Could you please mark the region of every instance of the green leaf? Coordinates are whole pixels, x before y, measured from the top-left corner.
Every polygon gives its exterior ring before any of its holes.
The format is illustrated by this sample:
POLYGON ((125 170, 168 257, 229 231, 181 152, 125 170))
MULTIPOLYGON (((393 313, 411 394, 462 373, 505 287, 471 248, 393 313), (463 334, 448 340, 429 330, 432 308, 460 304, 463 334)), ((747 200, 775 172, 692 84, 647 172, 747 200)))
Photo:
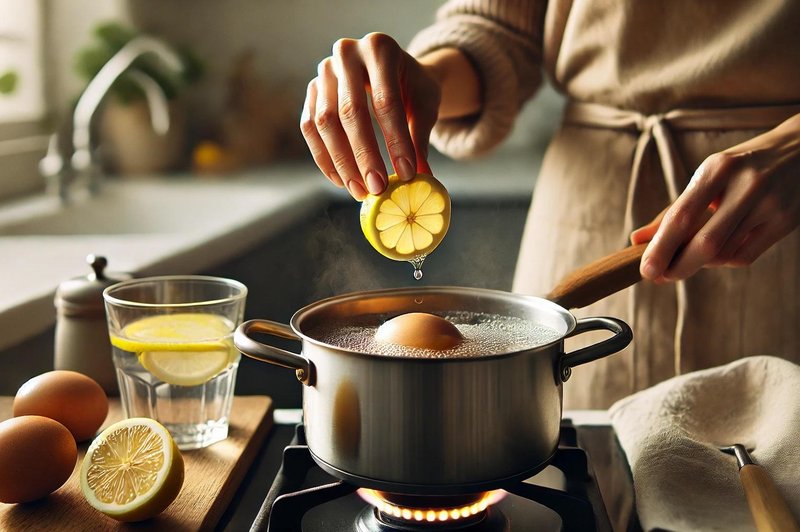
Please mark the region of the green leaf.
POLYGON ((0 94, 10 94, 14 92, 17 86, 19 79, 18 74, 14 71, 8 71, 1 75, 0 76, 0 94))
POLYGON ((108 48, 104 46, 102 47, 86 47, 79 50, 75 56, 74 65, 76 73, 87 80, 91 80, 112 57, 114 53, 108 48))
POLYGON ((190 49, 184 46, 179 46, 177 50, 183 62, 183 81, 186 86, 201 79, 205 73, 205 67, 201 59, 190 49))
POLYGON ((109 22, 98 25, 94 31, 95 36, 106 46, 112 50, 112 54, 115 53, 136 36, 135 32, 116 22, 109 22))
MULTIPOLYGON (((91 45, 81 48, 74 57, 74 68, 77 74, 88 81, 94 78, 104 65, 127 43, 140 34, 137 30, 129 28, 117 22, 108 22, 97 25, 92 31, 93 41, 91 45)), ((203 71, 202 62, 186 48, 176 47, 176 51, 185 66, 180 73, 168 71, 160 61, 148 54, 136 59, 130 67, 139 70, 152 78, 164 92, 168 99, 176 97, 178 93, 188 85, 202 77, 203 71)), ((121 102, 126 103, 145 97, 142 90, 127 76, 123 74, 113 84, 110 90, 121 102)))

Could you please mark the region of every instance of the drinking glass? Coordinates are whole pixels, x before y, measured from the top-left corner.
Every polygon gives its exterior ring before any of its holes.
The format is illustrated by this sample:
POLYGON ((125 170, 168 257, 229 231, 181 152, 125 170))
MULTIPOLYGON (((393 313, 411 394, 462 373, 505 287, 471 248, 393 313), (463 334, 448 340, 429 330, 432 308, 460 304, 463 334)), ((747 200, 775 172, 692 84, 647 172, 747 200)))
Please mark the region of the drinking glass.
POLYGON ((232 340, 233 332, 242 319, 247 289, 242 283, 224 278, 190 275, 151 277, 124 281, 107 288, 103 294, 122 406, 127 417, 149 417, 157 420, 169 430, 180 450, 201 448, 227 438, 230 412, 240 355, 232 340))

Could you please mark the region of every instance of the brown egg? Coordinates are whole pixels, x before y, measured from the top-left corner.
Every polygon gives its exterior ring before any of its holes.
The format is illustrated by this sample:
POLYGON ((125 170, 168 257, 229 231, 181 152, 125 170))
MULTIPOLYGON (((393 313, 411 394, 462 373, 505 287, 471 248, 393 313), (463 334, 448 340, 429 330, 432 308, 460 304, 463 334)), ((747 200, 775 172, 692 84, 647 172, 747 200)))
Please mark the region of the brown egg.
POLYGON ((51 418, 62 424, 70 431, 77 442, 91 439, 96 433, 105 420, 108 412, 108 399, 102 387, 88 376, 72 371, 56 370, 39 375, 29 380, 18 390, 13 403, 13 416, 36 415, 51 418))
POLYGON ((378 329, 375 335, 375 341, 383 343, 388 343, 405 346, 435 350, 444 350, 453 348, 459 345, 464 339, 462 334, 454 324, 443 318, 432 314, 415 312, 399 315, 383 323, 378 329))
POLYGON ((77 449, 75 441, 70 432, 61 424, 49 418, 38 416, 23 416, 10 419, 0 423, 0 503, 19 503, 37 500, 53 492, 65 483, 72 473, 77 459, 77 449))

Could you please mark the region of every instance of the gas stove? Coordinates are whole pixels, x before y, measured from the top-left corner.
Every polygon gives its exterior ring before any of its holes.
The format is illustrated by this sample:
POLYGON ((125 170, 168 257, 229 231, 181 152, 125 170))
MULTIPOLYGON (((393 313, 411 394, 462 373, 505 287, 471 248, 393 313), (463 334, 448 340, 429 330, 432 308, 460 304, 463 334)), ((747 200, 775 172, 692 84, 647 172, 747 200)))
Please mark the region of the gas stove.
POLYGON ((547 467, 536 475, 524 481, 512 483, 492 492, 450 496, 422 496, 387 493, 364 489, 331 476, 320 468, 313 459, 306 443, 303 425, 296 425, 293 441, 283 450, 281 466, 252 527, 253 531, 286 532, 412 532, 418 531, 507 532, 534 530, 611 532, 612 527, 586 451, 579 446, 575 427, 568 421, 563 421, 558 449, 547 467))

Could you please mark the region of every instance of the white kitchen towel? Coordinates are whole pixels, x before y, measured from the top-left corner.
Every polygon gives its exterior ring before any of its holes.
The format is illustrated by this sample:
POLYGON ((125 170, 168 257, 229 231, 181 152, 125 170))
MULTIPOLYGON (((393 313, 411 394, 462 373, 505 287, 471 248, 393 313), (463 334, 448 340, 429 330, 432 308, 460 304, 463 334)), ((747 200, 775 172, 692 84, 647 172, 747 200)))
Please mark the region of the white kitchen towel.
POLYGON ((756 463, 766 468, 796 516, 800 518, 800 366, 776 357, 758 356, 741 359, 724 366, 678 376, 618 401, 609 411, 612 422, 631 469, 639 518, 644 530, 662 529, 680 531, 722 531, 755 530, 739 478, 735 458, 718 450, 717 445, 740 443, 754 447, 751 455, 756 463))

